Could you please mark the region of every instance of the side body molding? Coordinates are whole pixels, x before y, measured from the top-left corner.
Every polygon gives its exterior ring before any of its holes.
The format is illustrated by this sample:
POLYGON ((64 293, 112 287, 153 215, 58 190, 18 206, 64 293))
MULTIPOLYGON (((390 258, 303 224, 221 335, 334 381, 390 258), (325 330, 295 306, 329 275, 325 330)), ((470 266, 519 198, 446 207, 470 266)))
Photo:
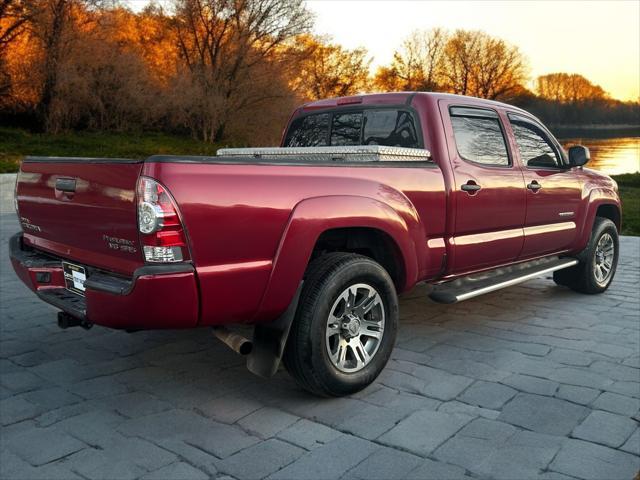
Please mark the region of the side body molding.
POLYGON ((424 235, 416 213, 409 201, 401 202, 405 208, 398 210, 381 201, 372 198, 360 196, 339 195, 306 199, 297 204, 292 213, 284 232, 274 259, 274 266, 258 312, 254 320, 257 323, 269 321, 281 314, 290 303, 302 279, 317 240, 323 232, 331 229, 360 227, 376 229, 388 235, 395 244, 404 275, 404 285, 398 290, 403 291, 413 286, 417 281, 419 269, 419 254, 415 246, 426 243, 421 239, 424 235))

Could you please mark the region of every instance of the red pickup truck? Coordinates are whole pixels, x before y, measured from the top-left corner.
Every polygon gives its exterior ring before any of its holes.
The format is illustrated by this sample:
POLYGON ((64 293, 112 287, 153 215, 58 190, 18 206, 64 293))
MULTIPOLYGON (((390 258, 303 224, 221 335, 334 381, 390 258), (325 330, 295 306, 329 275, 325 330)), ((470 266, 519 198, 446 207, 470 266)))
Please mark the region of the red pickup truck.
POLYGON ((263 376, 274 374, 281 359, 302 387, 321 395, 343 395, 362 389, 376 378, 390 357, 398 326, 398 295, 422 281, 430 285, 430 297, 436 302, 453 303, 553 272, 555 282, 586 294, 606 291, 616 270, 621 212, 616 182, 604 175, 582 167, 589 159, 588 149, 577 145, 565 152, 541 122, 525 111, 506 104, 467 97, 432 93, 392 93, 346 97, 308 103, 294 111, 278 149, 222 149, 215 157, 153 156, 145 160, 31 157, 24 160, 16 184, 16 208, 23 229, 10 240, 11 259, 16 273, 40 298, 61 309, 57 320, 62 327, 99 325, 133 331, 143 329, 211 327, 217 336, 240 353, 248 354, 248 369, 263 376), (254 325, 251 341, 225 327, 240 324, 254 325))

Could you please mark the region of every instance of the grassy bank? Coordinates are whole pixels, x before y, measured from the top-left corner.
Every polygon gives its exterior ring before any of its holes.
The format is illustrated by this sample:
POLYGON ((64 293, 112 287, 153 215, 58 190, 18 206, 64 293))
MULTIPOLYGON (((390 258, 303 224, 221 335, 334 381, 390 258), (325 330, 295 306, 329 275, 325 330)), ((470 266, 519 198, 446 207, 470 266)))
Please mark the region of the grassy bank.
POLYGON ((64 156, 99 157, 144 158, 154 154, 213 155, 219 146, 194 140, 188 137, 175 136, 158 133, 127 134, 94 132, 65 133, 56 135, 46 134, 35 134, 22 130, 10 128, 0 128, 0 173, 16 172, 20 161, 25 155, 40 156, 64 156))
POLYGON ((612 176, 618 184, 623 209, 622 220, 622 234, 627 235, 640 236, 640 173, 635 173, 631 174, 625 174, 612 176))
MULTIPOLYGON (((25 155, 106 157, 143 158, 156 154, 213 155, 218 146, 194 140, 188 137, 173 136, 159 133, 128 134, 83 132, 54 135, 29 133, 23 130, 8 128, 0 128, 0 173, 13 172, 17 171, 20 161, 25 155)), ((623 234, 640 236, 640 173, 614 176, 619 185, 623 206, 623 234)))

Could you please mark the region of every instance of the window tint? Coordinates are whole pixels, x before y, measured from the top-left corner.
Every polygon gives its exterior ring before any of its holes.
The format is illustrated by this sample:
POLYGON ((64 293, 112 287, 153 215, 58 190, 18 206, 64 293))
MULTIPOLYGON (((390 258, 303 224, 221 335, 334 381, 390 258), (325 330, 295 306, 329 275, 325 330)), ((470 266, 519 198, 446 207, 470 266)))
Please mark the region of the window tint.
POLYGON ((479 109, 463 108, 451 108, 451 119, 456 143, 459 154, 465 159, 477 163, 494 166, 508 166, 510 163, 504 138, 497 115, 493 112, 479 109))
POLYGON ((365 122, 363 140, 364 145, 375 145, 398 146, 410 148, 419 148, 416 130, 411 114, 407 111, 389 110, 369 110, 365 112, 365 122))
POLYGON ((284 144, 288 147, 304 147, 334 145, 380 145, 416 148, 420 147, 418 135, 412 114, 407 111, 392 109, 368 109, 357 111, 310 114, 293 121, 288 131, 284 144))
POLYGON ((331 138, 331 145, 359 145, 360 143, 363 112, 358 112, 356 113, 352 113, 334 114, 332 119, 331 138))
POLYGON ((548 135, 539 127, 530 121, 522 117, 513 115, 509 115, 511 124, 522 161, 527 167, 549 167, 553 168, 562 166, 562 161, 559 157, 557 151, 548 135))
POLYGON ((285 142, 285 146, 290 147, 297 147, 326 146, 327 144, 329 121, 329 114, 319 114, 315 115, 311 115, 294 120, 290 128, 285 142))

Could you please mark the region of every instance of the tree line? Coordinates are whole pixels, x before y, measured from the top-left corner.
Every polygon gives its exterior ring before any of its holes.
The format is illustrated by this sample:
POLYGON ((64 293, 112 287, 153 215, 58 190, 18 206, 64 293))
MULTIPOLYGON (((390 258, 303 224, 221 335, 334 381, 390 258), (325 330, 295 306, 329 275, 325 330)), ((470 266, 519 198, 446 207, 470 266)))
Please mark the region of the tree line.
POLYGON ((370 74, 371 57, 365 48, 349 50, 326 38, 310 34, 314 19, 301 0, 171 0, 162 8, 154 3, 136 13, 114 0, 0 0, 0 122, 48 132, 88 129, 123 131, 156 130, 188 134, 205 141, 262 144, 275 143, 292 108, 303 101, 372 91, 441 91, 507 101, 523 106, 552 123, 640 123, 638 103, 614 101, 599 87, 578 74, 557 73, 536 78, 534 91, 525 87, 530 77, 527 61, 517 47, 480 31, 435 29, 413 32, 396 51, 391 62, 370 74))

